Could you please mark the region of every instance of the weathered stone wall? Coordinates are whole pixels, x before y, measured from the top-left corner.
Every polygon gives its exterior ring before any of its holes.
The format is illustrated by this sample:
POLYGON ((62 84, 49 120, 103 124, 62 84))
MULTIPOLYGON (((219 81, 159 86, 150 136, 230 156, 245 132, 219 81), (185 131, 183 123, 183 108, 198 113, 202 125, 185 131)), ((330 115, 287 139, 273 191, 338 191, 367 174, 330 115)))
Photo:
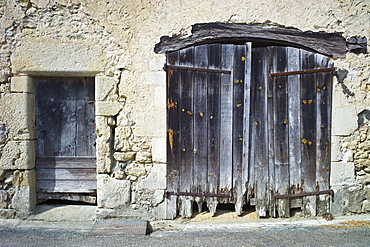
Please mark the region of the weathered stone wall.
MULTIPOLYGON (((98 215, 102 218, 121 216, 164 218, 164 204, 166 149, 166 90, 165 73, 162 69, 165 59, 164 54, 155 54, 153 50, 162 35, 190 35, 190 26, 197 23, 214 22, 259 24, 297 28, 303 31, 320 31, 341 33, 345 38, 357 36, 370 38, 370 6, 367 1, 333 0, 323 2, 314 0, 284 1, 262 0, 201 1, 167 0, 141 1, 137 0, 119 1, 31 0, 0 0, 0 202, 1 218, 25 214, 33 209, 34 173, 34 110, 31 105, 34 100, 32 76, 38 75, 71 76, 96 76, 96 112, 98 192, 98 215)), ((370 78, 370 55, 349 53, 346 58, 335 60, 335 66, 342 71, 335 82, 333 96, 332 159, 332 184, 336 194, 333 207, 334 214, 357 213, 369 210, 369 190, 368 147, 369 125, 368 121, 370 78)))

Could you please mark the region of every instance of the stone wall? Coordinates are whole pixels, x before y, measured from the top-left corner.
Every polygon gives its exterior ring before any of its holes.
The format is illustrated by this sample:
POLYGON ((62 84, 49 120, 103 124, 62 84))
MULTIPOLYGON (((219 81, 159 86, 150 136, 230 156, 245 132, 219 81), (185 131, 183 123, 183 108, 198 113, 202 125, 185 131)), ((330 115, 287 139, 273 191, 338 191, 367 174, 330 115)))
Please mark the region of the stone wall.
MULTIPOLYGON (((155 54, 153 50, 161 36, 189 35, 191 25, 198 23, 215 22, 257 24, 295 28, 305 31, 319 31, 341 33, 346 39, 355 36, 370 38, 370 6, 363 0, 329 0, 324 3, 314 0, 300 0, 292 2, 267 0, 256 1, 248 0, 239 1, 161 0, 148 1, 130 0, 126 1, 24 0, 0 0, 0 201, 0 217, 21 217, 31 212, 34 206, 34 120, 32 76, 94 76, 96 83, 96 112, 98 195, 98 217, 105 218, 117 216, 163 218, 165 209, 164 199, 166 163, 166 83, 165 73, 162 69, 165 59, 164 54, 155 54)), ((346 58, 335 60, 335 66, 341 72, 334 83, 333 100, 332 153, 331 183, 336 194, 332 209, 335 214, 357 213, 369 211, 369 200, 368 137, 368 122, 370 78, 370 54, 348 53, 346 58)))

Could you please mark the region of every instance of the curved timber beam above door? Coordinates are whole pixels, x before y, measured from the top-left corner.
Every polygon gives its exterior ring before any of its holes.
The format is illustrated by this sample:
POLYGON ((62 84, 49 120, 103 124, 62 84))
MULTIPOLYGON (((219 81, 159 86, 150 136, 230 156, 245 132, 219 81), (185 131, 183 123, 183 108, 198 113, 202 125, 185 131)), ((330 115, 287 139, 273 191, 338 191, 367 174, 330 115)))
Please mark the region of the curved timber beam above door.
POLYGON ((205 43, 210 43, 213 41, 229 43, 246 42, 246 41, 253 42, 253 45, 259 45, 263 46, 270 45, 283 45, 311 50, 332 57, 345 57, 346 53, 346 40, 340 35, 335 33, 313 32, 304 32, 296 29, 256 25, 217 23, 207 23, 203 24, 196 24, 192 26, 192 36, 179 36, 173 37, 163 36, 158 44, 156 44, 154 51, 157 53, 163 53, 178 50, 193 45, 197 45, 205 43))

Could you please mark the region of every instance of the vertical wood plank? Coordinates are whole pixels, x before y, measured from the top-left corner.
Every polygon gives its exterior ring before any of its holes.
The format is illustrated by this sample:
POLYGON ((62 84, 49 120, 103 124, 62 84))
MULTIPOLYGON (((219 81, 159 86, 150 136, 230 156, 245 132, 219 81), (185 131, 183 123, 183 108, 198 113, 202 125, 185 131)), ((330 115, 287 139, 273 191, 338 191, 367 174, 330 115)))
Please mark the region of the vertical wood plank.
POLYGON ((241 214, 245 199, 244 200, 243 179, 243 172, 242 168, 243 156, 243 143, 244 101, 244 91, 245 73, 246 47, 243 45, 234 45, 234 59, 233 82, 234 87, 233 94, 234 94, 233 98, 233 149, 232 153, 233 157, 233 184, 235 203, 235 208, 237 215, 241 214))
MULTIPOLYGON (((275 180, 281 178, 275 178, 275 158, 274 160, 275 152, 275 133, 274 110, 275 112, 274 105, 275 98, 274 91, 274 87, 276 83, 275 78, 271 77, 267 77, 267 123, 267 136, 268 142, 267 146, 268 158, 268 187, 269 213, 271 217, 277 217, 276 202, 274 198, 276 191, 275 184, 275 180)), ((268 71, 266 72, 270 73, 276 70, 276 60, 274 51, 274 47, 266 47, 266 60, 268 71)))
MULTIPOLYGON (((251 158, 250 175, 254 175, 253 185, 249 185, 255 194, 256 200, 256 209, 257 215, 263 217, 267 215, 267 194, 266 192, 268 180, 267 136, 266 120, 267 106, 266 100, 267 96, 266 83, 267 70, 266 61, 266 48, 254 48, 252 54, 252 64, 253 72, 252 79, 252 94, 251 119, 252 123, 251 132, 251 158)), ((251 176, 250 179, 252 181, 251 176)))
MULTIPOLYGON (((208 170, 207 174, 208 178, 208 192, 213 193, 218 193, 219 186, 220 170, 220 110, 221 105, 220 98, 220 92, 221 74, 217 73, 209 73, 208 77, 207 86, 207 97, 208 125, 207 133, 208 139, 208 170)), ((209 55, 209 59, 208 68, 213 69, 221 69, 221 44, 210 44, 208 49, 209 55)), ((218 202, 218 197, 211 197, 207 199, 207 205, 212 217, 215 214, 218 202)))
MULTIPOLYGON (((207 192, 208 190, 207 176, 208 166, 208 137, 207 124, 209 116, 207 108, 207 83, 208 73, 206 72, 194 71, 194 138, 194 175, 192 192, 207 192)), ((194 67, 199 68, 208 68, 208 44, 194 47, 194 67)))
MULTIPOLYGON (((194 156, 194 177, 191 192, 200 192, 200 193, 208 191, 207 175, 208 165, 208 124, 207 93, 207 83, 208 73, 206 72, 194 71, 194 138, 194 148, 193 152, 194 156)), ((194 67, 199 68, 208 68, 208 45, 202 45, 200 46, 195 46, 194 51, 194 67)), ((198 211, 201 212, 204 199, 203 197, 194 197, 198 205, 198 211)))
MULTIPOLYGON (((289 128, 289 163, 290 185, 290 193, 292 194, 301 192, 301 179, 302 181, 301 172, 301 132, 301 119, 300 114, 301 110, 300 83, 300 75, 289 75, 288 78, 288 96, 289 128)), ((300 50, 296 48, 287 48, 288 58, 288 71, 299 71, 301 67, 300 64, 300 50)))
MULTIPOLYGON (((232 155, 232 146, 233 104, 233 85, 232 78, 230 74, 221 74, 221 87, 220 98, 221 102, 220 121, 220 129, 222 130, 220 133, 220 186, 219 193, 223 193, 228 194, 232 193, 232 162, 233 164, 232 155)), ((234 50, 234 45, 224 44, 222 46, 222 51, 221 68, 224 70, 233 70, 234 50)), ((219 198, 221 199, 219 200, 225 203, 229 202, 228 199, 219 198)))
POLYGON ((243 182, 242 187, 243 185, 243 194, 246 194, 245 199, 247 203, 250 199, 250 195, 247 190, 249 183, 249 173, 250 137, 250 123, 251 125, 250 117, 251 109, 250 111, 251 103, 251 88, 252 66, 252 42, 248 42, 244 45, 246 46, 245 63, 245 67, 244 74, 245 72, 244 95, 244 111, 243 116, 244 114, 243 121, 243 156, 242 160, 243 182))
MULTIPOLYGON (((180 114, 180 97, 181 93, 180 89, 179 72, 176 70, 168 70, 167 73, 167 190, 170 191, 179 192, 180 152, 179 134, 180 130, 179 116, 180 114)), ((174 219, 177 215, 177 196, 173 195, 169 195, 167 199, 167 203, 166 216, 167 219, 174 219)), ((166 63, 172 65, 179 65, 179 52, 178 51, 167 54, 166 59, 166 63)))
POLYGON ((77 94, 76 103, 76 156, 95 156, 95 143, 96 139, 95 130, 95 111, 94 107, 95 93, 95 81, 93 77, 86 77, 84 78, 77 78, 76 89, 77 94))
MULTIPOLYGON (((179 72, 180 80, 181 90, 180 106, 181 110, 180 115, 180 149, 181 154, 180 185, 179 190, 182 192, 190 192, 193 185, 194 157, 193 151, 194 149, 193 143, 194 129, 193 121, 194 117, 193 97, 194 77, 194 73, 191 71, 182 70, 179 72)), ((179 66, 193 67, 194 63, 194 47, 190 47, 180 51, 179 58, 179 66)), ((192 204, 193 198, 190 196, 183 196, 179 198, 181 199, 180 215, 187 218, 191 217, 192 209, 192 204)))
MULTIPOLYGON (((273 89, 274 107, 273 111, 274 125, 274 148, 275 152, 273 153, 275 165, 275 189, 278 194, 289 194, 289 180, 288 145, 288 113, 287 76, 279 76, 274 78, 273 89)), ((274 47, 273 57, 274 61, 274 72, 286 72, 287 68, 286 47, 274 47)), ((289 199, 287 198, 277 200, 277 206, 279 217, 290 217, 289 203, 289 199)))
MULTIPOLYGON (((330 161, 330 143, 331 99, 331 92, 332 76, 330 72, 326 72, 324 73, 318 73, 316 77, 316 84, 317 100, 316 104, 317 110, 317 120, 316 131, 317 135, 316 158, 317 162, 316 173, 317 190, 329 190, 330 161)), ((329 212, 330 195, 318 195, 317 215, 322 215, 329 212)), ((325 68, 332 67, 330 59, 324 55, 316 54, 315 60, 317 68, 325 68)))
MULTIPOLYGON (((316 74, 303 74, 301 77, 301 142, 302 168, 302 188, 304 192, 315 191, 316 187, 315 181, 316 181, 316 74)), ((303 198, 303 206, 302 211, 305 216, 316 216, 316 196, 308 196, 303 198)), ((314 69, 315 65, 315 55, 312 53, 301 49, 301 60, 302 70, 310 69, 314 69)))

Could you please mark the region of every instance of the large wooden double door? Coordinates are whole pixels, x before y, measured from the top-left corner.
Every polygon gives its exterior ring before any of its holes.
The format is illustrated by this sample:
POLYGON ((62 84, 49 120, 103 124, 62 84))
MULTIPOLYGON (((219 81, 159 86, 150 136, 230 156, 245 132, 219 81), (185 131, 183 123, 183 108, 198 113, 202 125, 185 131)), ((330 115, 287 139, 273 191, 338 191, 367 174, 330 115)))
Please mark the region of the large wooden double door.
POLYGON ((193 201, 197 202, 199 210, 205 202, 213 215, 218 203, 234 203, 237 215, 241 215, 243 206, 247 203, 254 205, 259 216, 274 216, 289 217, 291 208, 301 208, 304 215, 314 215, 329 212, 330 137, 332 65, 328 57, 301 49, 288 47, 260 47, 252 48, 251 42, 244 45, 224 44, 210 44, 191 47, 167 54, 167 130, 168 134, 167 197, 167 218, 174 218, 178 214, 184 217, 191 217, 193 210, 193 201))

